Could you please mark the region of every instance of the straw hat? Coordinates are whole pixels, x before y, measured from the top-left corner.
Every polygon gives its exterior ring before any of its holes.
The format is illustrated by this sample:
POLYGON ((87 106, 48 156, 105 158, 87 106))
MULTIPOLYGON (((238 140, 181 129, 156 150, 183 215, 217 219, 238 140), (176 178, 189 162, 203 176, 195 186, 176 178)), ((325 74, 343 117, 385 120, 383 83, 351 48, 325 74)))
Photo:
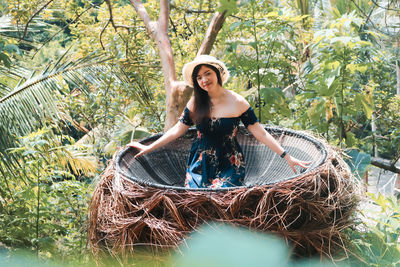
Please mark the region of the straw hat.
POLYGON ((209 55, 202 55, 198 56, 192 61, 185 64, 182 70, 183 77, 186 84, 193 87, 192 74, 194 69, 197 65, 206 64, 211 65, 215 67, 219 70, 221 76, 222 84, 223 84, 227 81, 229 77, 229 73, 227 68, 224 63, 218 60, 214 57, 209 55))

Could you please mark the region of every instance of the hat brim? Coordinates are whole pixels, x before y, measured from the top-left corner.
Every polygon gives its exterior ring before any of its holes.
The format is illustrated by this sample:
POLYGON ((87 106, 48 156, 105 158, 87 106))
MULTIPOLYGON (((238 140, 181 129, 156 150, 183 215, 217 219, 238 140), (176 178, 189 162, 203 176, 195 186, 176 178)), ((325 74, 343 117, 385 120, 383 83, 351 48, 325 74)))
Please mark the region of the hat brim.
POLYGON ((192 74, 196 66, 200 65, 205 64, 213 66, 219 70, 221 76, 222 84, 224 84, 229 78, 229 72, 227 68, 224 63, 216 59, 196 59, 193 61, 185 64, 182 70, 183 77, 186 84, 192 87, 193 87, 192 74))

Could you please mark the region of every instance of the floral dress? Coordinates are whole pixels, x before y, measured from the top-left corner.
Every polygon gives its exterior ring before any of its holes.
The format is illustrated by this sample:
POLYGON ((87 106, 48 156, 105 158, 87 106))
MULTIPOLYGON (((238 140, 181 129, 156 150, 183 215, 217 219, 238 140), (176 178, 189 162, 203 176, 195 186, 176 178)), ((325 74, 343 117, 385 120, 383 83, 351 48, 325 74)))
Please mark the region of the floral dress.
MULTIPOLYGON (((248 110, 238 117, 232 117, 213 119, 209 119, 201 123, 196 125, 197 131, 197 136, 192 145, 187 163, 187 167, 185 181, 185 187, 194 188, 219 188, 237 186, 242 186, 245 174, 245 165, 242 150, 237 140, 236 135, 240 121, 242 121, 245 127, 258 121, 253 109, 250 106, 248 110)), ((194 124, 190 117, 189 109, 186 107, 178 121, 190 126, 194 124)))

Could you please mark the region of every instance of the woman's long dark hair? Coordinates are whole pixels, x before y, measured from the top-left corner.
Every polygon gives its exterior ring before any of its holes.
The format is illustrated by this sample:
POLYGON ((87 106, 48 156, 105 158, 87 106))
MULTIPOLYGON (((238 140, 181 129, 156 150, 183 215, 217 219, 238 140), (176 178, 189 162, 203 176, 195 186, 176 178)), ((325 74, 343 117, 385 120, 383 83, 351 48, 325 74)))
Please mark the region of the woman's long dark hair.
POLYGON ((194 110, 193 119, 196 124, 200 123, 204 120, 210 118, 211 106, 212 105, 207 91, 203 90, 199 85, 197 81, 198 72, 203 65, 211 69, 216 73, 219 85, 222 86, 222 81, 220 73, 217 68, 211 65, 205 64, 200 64, 202 65, 197 65, 194 69, 192 73, 192 78, 194 90, 194 110))

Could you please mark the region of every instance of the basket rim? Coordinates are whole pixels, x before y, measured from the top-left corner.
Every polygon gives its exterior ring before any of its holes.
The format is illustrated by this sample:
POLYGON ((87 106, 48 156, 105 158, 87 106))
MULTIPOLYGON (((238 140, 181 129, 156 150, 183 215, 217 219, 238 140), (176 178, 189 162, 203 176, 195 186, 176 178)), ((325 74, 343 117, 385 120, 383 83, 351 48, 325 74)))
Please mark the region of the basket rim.
MULTIPOLYGON (((120 151, 117 156, 115 163, 117 172, 123 177, 128 179, 131 181, 143 186, 147 186, 160 189, 171 189, 179 191, 195 191, 224 192, 239 189, 256 187, 257 186, 266 186, 288 181, 304 175, 313 171, 322 165, 326 161, 327 155, 327 150, 324 144, 314 137, 295 130, 282 127, 261 124, 265 130, 266 130, 270 133, 275 133, 285 134, 287 133, 293 136, 305 139, 314 145, 321 152, 322 156, 313 167, 308 169, 304 172, 296 173, 295 175, 280 179, 273 182, 258 184, 247 185, 230 187, 222 188, 189 188, 177 186, 163 185, 155 183, 148 182, 127 173, 123 171, 119 164, 124 156, 131 150, 131 147, 127 147, 120 151)), ((161 132, 151 136, 143 138, 138 142, 142 143, 152 141, 153 141, 161 137, 165 132, 161 132)), ((191 127, 187 132, 197 130, 195 127, 191 127)))

